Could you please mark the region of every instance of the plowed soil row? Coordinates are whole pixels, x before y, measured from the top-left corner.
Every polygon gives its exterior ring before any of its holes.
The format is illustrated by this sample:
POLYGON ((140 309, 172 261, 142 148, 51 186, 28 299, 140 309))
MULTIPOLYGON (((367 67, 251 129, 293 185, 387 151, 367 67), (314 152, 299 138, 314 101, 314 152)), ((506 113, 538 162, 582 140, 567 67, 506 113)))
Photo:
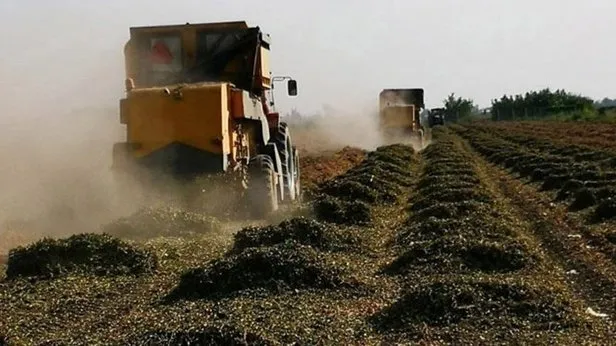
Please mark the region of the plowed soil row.
POLYGON ((559 122, 549 121, 526 121, 504 122, 490 122, 481 123, 482 127, 492 132, 529 135, 534 137, 568 144, 572 143, 600 149, 610 148, 612 150, 616 149, 616 124, 610 123, 559 122))
POLYGON ((317 154, 306 151, 299 152, 301 156, 300 164, 300 168, 302 183, 304 190, 310 193, 320 184, 337 176, 344 173, 351 168, 359 164, 363 159, 366 152, 363 150, 351 147, 346 147, 338 151, 322 152, 317 154))
MULTIPOLYGON (((612 168, 613 158, 598 159, 589 152, 578 152, 579 156, 553 148, 515 143, 495 135, 488 135, 480 129, 455 127, 456 131, 468 140, 471 145, 489 161, 506 168, 518 178, 542 193, 549 200, 551 204, 560 208, 579 224, 583 226, 577 236, 581 236, 593 247, 599 250, 616 263, 616 231, 613 220, 616 216, 616 171, 612 168)), ((571 146, 570 150, 575 150, 575 146, 571 146)))
MULTIPOLYGON (((598 148, 575 143, 575 139, 558 141, 534 135, 531 133, 512 131, 506 128, 492 128, 492 125, 488 126, 484 125, 476 125, 471 128, 472 131, 479 132, 492 137, 514 143, 525 148, 530 151, 540 153, 564 157, 576 163, 593 163, 606 168, 616 168, 616 152, 605 146, 598 148)), ((460 127, 453 126, 454 129, 459 129, 460 127)))

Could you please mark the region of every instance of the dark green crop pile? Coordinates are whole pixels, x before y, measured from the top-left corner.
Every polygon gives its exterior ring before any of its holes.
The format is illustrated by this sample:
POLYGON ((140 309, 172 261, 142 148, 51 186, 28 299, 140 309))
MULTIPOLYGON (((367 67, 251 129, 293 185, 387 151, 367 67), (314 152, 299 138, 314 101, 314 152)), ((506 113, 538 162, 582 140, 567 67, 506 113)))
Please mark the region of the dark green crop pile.
POLYGON ((221 228, 221 223, 215 218, 173 207, 146 207, 139 210, 131 216, 121 218, 102 227, 103 232, 119 237, 138 240, 145 240, 157 237, 182 237, 198 235, 219 231, 221 228))
POLYGON ((303 217, 298 217, 283 221, 279 225, 253 226, 247 227, 241 230, 234 235, 234 247, 232 252, 238 253, 248 248, 270 246, 291 241, 310 246, 323 251, 341 251, 361 248, 361 238, 345 229, 339 228, 332 224, 323 223, 315 220, 303 217))
POLYGON ((430 274, 479 271, 489 273, 493 272, 497 273, 514 272, 534 265, 538 259, 530 253, 524 245, 511 239, 496 241, 484 241, 472 239, 462 239, 456 236, 449 236, 430 241, 416 242, 407 247, 406 251, 389 266, 385 271, 396 274, 405 274, 425 272, 430 274))
POLYGON ((370 207, 367 203, 360 201, 345 201, 329 195, 319 195, 313 203, 313 209, 316 216, 319 220, 344 225, 368 225, 371 221, 371 214, 370 207))
POLYGON ((473 239, 482 239, 488 241, 507 239, 514 237, 515 233, 507 222, 496 218, 483 218, 473 215, 465 218, 443 218, 436 216, 430 217, 417 222, 414 218, 407 221, 403 228, 398 233, 396 239, 396 243, 403 247, 409 246, 418 241, 426 241, 435 240, 444 237, 460 237, 462 234, 464 238, 473 239))
POLYGON ((601 202, 596 208, 593 214, 594 219, 597 221, 604 221, 613 219, 616 214, 616 196, 605 199, 601 202))
POLYGON ((411 183, 411 169, 417 162, 416 154, 411 146, 397 144, 377 148, 375 151, 369 152, 360 164, 341 175, 318 186, 314 203, 314 210, 317 217, 321 220, 341 224, 366 224, 370 222, 370 205, 395 204, 404 194, 405 190, 411 183))
POLYGON ((525 244, 515 239, 515 234, 509 225, 503 223, 490 193, 479 183, 481 179, 474 169, 472 158, 458 145, 446 137, 433 144, 422 153, 427 164, 418 184, 422 189, 411 198, 409 209, 411 215, 404 227, 397 235, 396 242, 400 251, 400 256, 384 269, 386 273, 410 275, 418 273, 454 273, 475 272, 498 273, 513 272, 534 266, 539 260, 525 244), (449 182, 445 188, 440 185, 443 181, 449 182))
POLYGON ((145 250, 139 249, 132 245, 121 240, 106 234, 79 234, 63 239, 44 239, 25 247, 21 247, 11 250, 8 260, 6 274, 7 278, 31 277, 48 279, 73 274, 87 274, 103 276, 113 275, 133 275, 153 272, 157 267, 157 259, 155 255, 145 250))
POLYGON ((396 302, 375 315, 371 320, 375 327, 387 331, 393 331, 412 334, 418 334, 425 325, 443 330, 441 332, 453 331, 470 327, 505 336, 512 331, 521 330, 534 330, 554 332, 578 325, 581 321, 578 306, 572 306, 562 294, 544 286, 530 284, 520 280, 486 279, 444 279, 440 281, 423 283, 411 288, 396 302))
POLYGON ((170 299, 179 298, 211 298, 224 296, 244 291, 265 291, 271 293, 279 293, 295 289, 328 289, 351 288, 356 286, 355 280, 345 277, 345 271, 327 257, 311 247, 295 243, 284 243, 268 247, 249 248, 238 254, 213 261, 208 266, 187 271, 182 276, 179 284, 169 297, 170 299))

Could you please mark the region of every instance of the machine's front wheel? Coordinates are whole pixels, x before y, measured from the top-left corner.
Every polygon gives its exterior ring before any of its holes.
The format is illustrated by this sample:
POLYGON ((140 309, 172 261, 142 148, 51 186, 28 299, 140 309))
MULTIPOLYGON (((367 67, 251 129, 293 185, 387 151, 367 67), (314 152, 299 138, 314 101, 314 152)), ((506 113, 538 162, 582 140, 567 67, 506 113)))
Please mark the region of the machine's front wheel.
POLYGON ((278 201, 275 172, 273 164, 270 157, 266 155, 257 155, 250 161, 248 169, 249 176, 249 180, 247 192, 247 202, 252 216, 261 219, 267 218, 270 214, 278 210, 278 201))
POLYGON ((421 150, 422 149, 424 148, 425 142, 425 138, 424 131, 423 129, 419 129, 418 134, 419 142, 421 150))
POLYGON ((281 122, 272 140, 276 144, 282 165, 281 175, 283 179, 282 184, 283 184, 284 196, 281 200, 288 201, 289 204, 296 199, 295 183, 294 179, 295 175, 295 166, 294 155, 291 136, 287 123, 281 122))
POLYGON ((300 203, 302 202, 301 178, 300 164, 299 151, 294 145, 292 151, 293 152, 294 168, 294 184, 293 188, 295 192, 295 200, 300 203))

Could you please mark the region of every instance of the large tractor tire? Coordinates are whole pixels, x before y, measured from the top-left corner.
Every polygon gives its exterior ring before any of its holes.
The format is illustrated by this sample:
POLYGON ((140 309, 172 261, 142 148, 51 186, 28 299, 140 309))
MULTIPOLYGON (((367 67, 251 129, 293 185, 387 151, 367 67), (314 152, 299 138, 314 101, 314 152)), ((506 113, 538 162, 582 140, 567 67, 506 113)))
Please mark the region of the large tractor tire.
POLYGON ((294 172, 294 185, 293 189, 295 192, 295 199, 296 201, 301 203, 302 201, 301 179, 300 162, 300 158, 298 149, 294 146, 292 151, 293 153, 294 169, 293 174, 294 172))
POLYGON ((284 203, 284 193, 285 193, 284 189, 282 167, 282 163, 277 144, 271 141, 264 147, 263 154, 267 155, 271 159, 275 177, 275 186, 277 190, 278 202, 280 203, 284 203))
POLYGON ((257 155, 249 161, 248 171, 249 177, 248 181, 247 198, 249 209, 253 217, 261 219, 265 219, 272 213, 278 210, 278 195, 276 185, 276 174, 273 162, 270 156, 266 155, 257 155))
POLYGON ((278 127, 277 131, 272 134, 272 140, 276 145, 281 162, 282 183, 284 192, 283 200, 289 203, 296 199, 295 179, 296 175, 295 172, 297 169, 290 132, 287 123, 281 122, 278 127))
POLYGON ((420 147, 422 150, 425 144, 425 136, 424 129, 422 128, 420 128, 417 133, 417 137, 419 142, 420 147))

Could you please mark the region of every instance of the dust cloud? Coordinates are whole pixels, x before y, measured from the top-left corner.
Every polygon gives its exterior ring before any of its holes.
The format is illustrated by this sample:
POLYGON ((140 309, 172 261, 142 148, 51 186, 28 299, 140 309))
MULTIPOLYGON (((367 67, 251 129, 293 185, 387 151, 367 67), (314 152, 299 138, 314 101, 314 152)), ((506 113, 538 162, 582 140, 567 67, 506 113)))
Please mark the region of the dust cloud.
POLYGON ((110 169, 112 144, 123 138, 116 110, 112 108, 90 108, 71 110, 71 104, 66 104, 66 111, 45 112, 43 108, 35 111, 43 117, 26 116, 16 119, 8 114, 1 120, 6 121, 0 132, 0 150, 5 166, 0 172, 3 189, 0 199, 0 254, 11 247, 45 236, 58 236, 97 230, 100 224, 133 211, 137 204, 137 191, 119 191, 114 183, 110 169))
POLYGON ((418 152, 430 142, 425 141, 423 147, 419 141, 404 135, 384 137, 379 133, 379 117, 378 102, 374 106, 352 111, 345 111, 326 106, 322 114, 308 115, 291 114, 283 118, 291 127, 293 140, 300 150, 308 154, 315 154, 339 150, 346 146, 354 147, 366 150, 373 150, 380 146, 398 143, 411 145, 418 152))
POLYGON ((51 51, 37 56, 29 55, 30 64, 24 66, 12 61, 12 69, 5 66, 0 69, 3 79, 0 89, 0 153, 3 163, 0 175, 2 190, 0 194, 0 254, 17 245, 22 245, 45 236, 60 236, 98 230, 100 224, 134 211, 141 202, 139 191, 132 189, 118 189, 110 172, 113 143, 124 139, 123 126, 119 121, 119 100, 123 95, 123 61, 121 49, 108 54, 102 54, 91 47, 85 47, 77 59, 72 54, 70 62, 61 69, 56 64, 59 51, 51 51))

